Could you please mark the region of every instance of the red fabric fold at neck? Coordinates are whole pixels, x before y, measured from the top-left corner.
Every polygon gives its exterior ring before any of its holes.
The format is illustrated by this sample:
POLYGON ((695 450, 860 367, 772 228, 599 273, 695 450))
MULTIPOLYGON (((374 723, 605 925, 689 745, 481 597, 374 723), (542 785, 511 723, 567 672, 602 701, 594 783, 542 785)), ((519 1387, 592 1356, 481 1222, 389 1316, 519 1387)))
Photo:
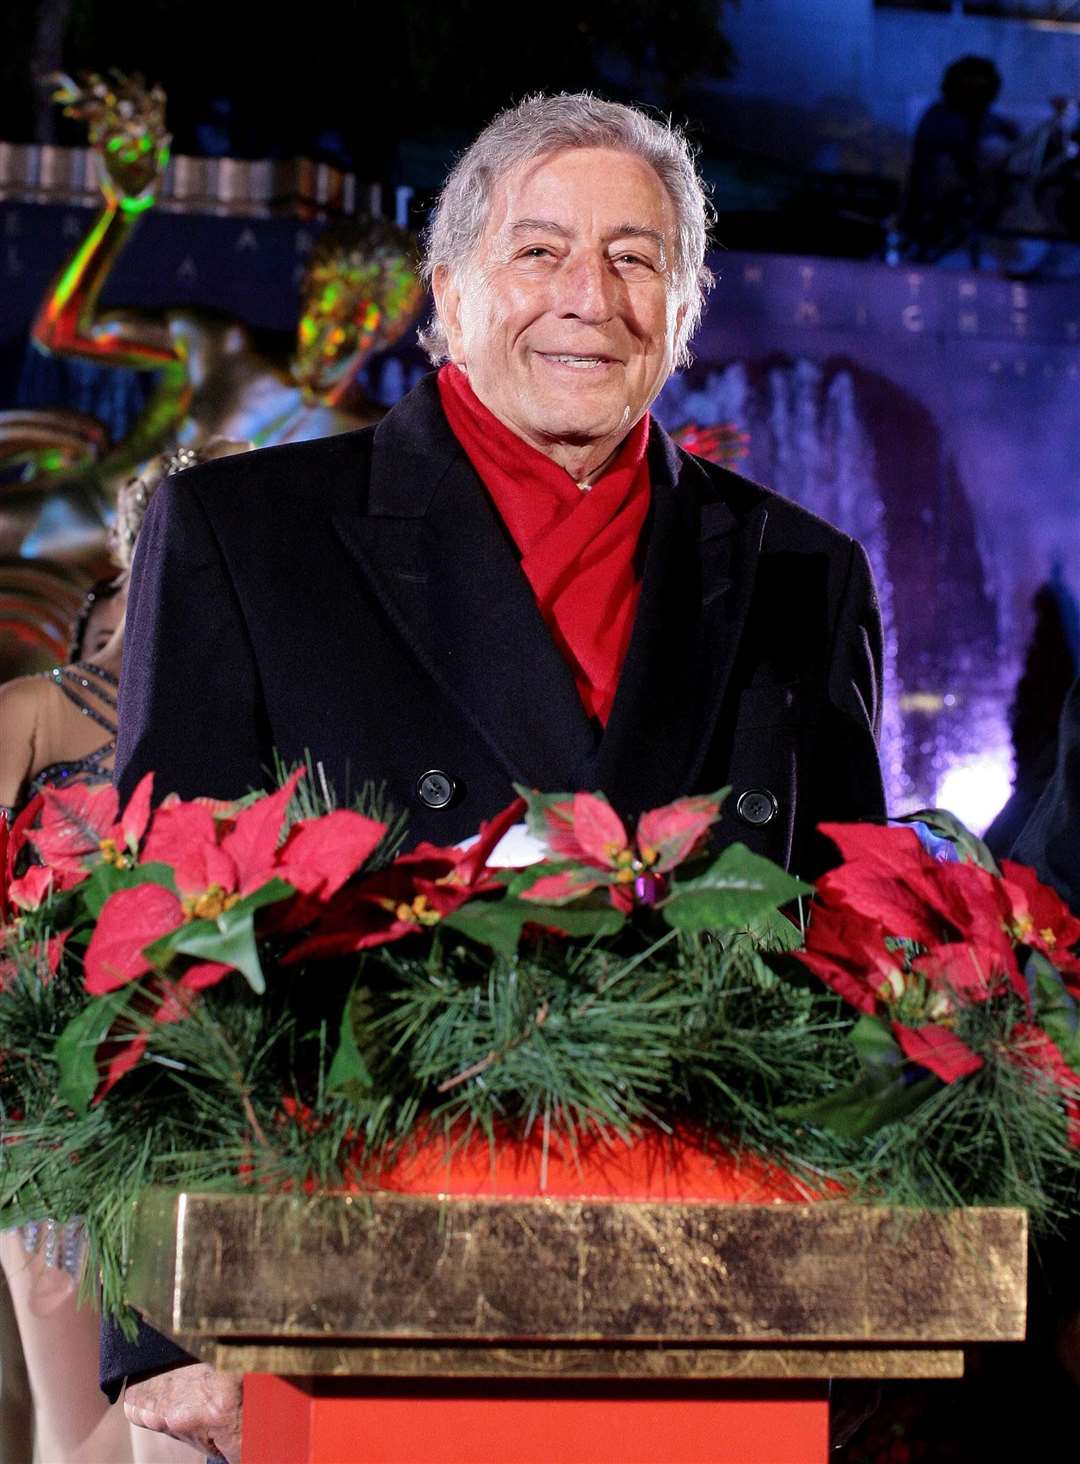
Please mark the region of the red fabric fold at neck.
POLYGON ((449 363, 437 375, 440 399, 451 428, 476 470, 521 554, 521 566, 533 590, 541 616, 570 665, 585 709, 606 725, 631 636, 640 590, 634 560, 651 499, 646 449, 649 430, 648 413, 633 427, 610 465, 587 492, 583 492, 567 472, 504 425, 475 395, 464 372, 449 363))

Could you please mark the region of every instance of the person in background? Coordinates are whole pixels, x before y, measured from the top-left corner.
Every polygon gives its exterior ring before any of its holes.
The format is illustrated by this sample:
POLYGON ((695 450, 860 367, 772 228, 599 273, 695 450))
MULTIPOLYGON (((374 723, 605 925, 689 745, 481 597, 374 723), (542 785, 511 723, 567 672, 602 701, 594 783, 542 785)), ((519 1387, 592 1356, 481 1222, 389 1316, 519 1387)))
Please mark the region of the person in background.
POLYGON ((126 578, 122 573, 97 579, 87 591, 73 626, 68 656, 70 663, 102 653, 122 620, 126 601, 126 578))
POLYGON ((1016 124, 992 109, 1002 87, 1002 77, 991 59, 967 54, 952 63, 943 74, 940 99, 923 114, 915 134, 905 196, 899 222, 908 257, 917 262, 936 262, 954 250, 965 249, 974 268, 979 267, 980 235, 996 221, 1008 203, 1010 186, 1007 170, 1010 154, 1020 134, 1016 124))

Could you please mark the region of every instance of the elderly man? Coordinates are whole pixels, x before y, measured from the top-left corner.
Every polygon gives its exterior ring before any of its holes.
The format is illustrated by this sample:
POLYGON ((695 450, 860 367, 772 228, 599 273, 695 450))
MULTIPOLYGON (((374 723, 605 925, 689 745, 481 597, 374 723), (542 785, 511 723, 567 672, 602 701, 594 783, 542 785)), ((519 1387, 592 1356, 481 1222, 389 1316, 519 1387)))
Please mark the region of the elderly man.
MULTIPOLYGON (((647 412, 674 367, 684 363, 710 278, 705 266, 707 205, 685 138, 642 112, 582 95, 532 98, 495 119, 454 167, 428 231, 426 264, 436 310, 421 338, 440 367, 372 430, 208 464, 169 482, 152 505, 133 569, 118 764, 123 791, 152 768, 161 790, 229 796, 265 782, 274 749, 290 762, 310 749, 340 791, 374 777, 410 815, 410 837, 456 842, 511 799, 514 780, 549 790, 600 789, 627 816, 687 793, 731 784, 720 840, 740 839, 808 876, 822 868, 818 821, 881 816, 884 802, 875 748, 882 638, 866 556, 852 540, 756 485, 678 451, 647 412)), ((135 1373, 125 1401, 131 1420, 236 1457, 238 1388, 146 1333, 133 1349, 107 1338, 104 1384, 135 1373)))

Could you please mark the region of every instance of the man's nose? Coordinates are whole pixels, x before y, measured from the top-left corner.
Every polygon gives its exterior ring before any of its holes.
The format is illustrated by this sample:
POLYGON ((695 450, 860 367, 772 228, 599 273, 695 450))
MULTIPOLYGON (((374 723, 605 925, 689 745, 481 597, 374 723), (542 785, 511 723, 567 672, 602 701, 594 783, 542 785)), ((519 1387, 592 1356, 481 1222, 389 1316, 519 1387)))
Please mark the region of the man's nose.
POLYGON ((559 312, 565 317, 574 317, 589 323, 600 323, 611 318, 614 311, 615 292, 620 284, 606 258, 590 253, 583 254, 565 261, 560 274, 559 312))

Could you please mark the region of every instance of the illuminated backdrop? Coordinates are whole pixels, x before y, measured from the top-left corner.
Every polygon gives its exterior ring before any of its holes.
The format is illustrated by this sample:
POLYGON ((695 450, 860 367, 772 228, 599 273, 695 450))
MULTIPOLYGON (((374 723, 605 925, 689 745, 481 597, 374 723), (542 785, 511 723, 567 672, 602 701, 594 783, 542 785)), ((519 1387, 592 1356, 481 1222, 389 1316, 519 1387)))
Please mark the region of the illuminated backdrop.
MULTIPOLYGON (((980 275, 899 269, 859 262, 722 254, 714 262, 721 276, 697 343, 697 363, 666 388, 657 413, 666 424, 734 422, 751 436, 742 470, 813 509, 866 542, 881 588, 889 645, 885 754, 894 809, 943 800, 977 824, 986 822, 1006 796, 1010 762, 1007 710, 1031 630, 1031 597, 1057 566, 1065 584, 1080 590, 1080 284, 1026 285, 980 275)), ((108 300, 147 306, 192 302, 221 308, 264 328, 287 330, 296 319, 298 283, 316 228, 293 219, 238 219, 150 215, 124 255, 108 288, 108 300)), ((80 408, 112 415, 114 431, 142 397, 119 373, 29 358, 25 342, 28 323, 53 273, 88 225, 87 211, 40 205, 0 204, 0 404, 49 405, 78 391, 80 408)), ((415 348, 399 348, 374 366, 373 393, 392 402, 426 367, 415 348)))

